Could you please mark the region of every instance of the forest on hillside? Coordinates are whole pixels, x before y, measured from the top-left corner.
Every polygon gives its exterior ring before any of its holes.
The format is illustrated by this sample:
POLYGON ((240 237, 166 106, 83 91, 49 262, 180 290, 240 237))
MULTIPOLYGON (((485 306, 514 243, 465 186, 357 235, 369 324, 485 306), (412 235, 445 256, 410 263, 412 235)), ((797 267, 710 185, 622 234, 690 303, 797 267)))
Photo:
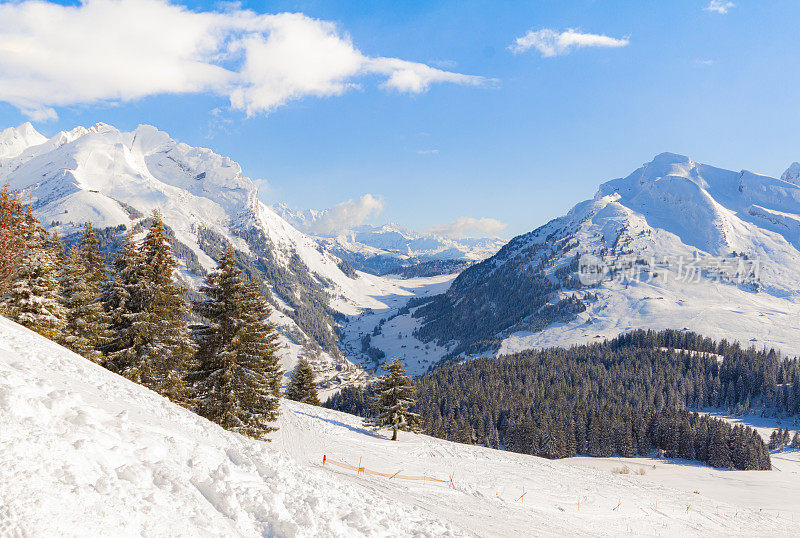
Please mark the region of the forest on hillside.
MULTIPOLYGON (((415 410, 425 418, 425 432, 440 438, 553 458, 569 457, 577 454, 591 456, 626 456, 656 454, 705 462, 713 466, 741 469, 770 469, 769 451, 753 428, 738 426, 692 411, 713 408, 739 413, 754 411, 788 417, 800 415, 800 362, 783 358, 773 350, 744 349, 738 343, 716 342, 691 332, 671 331, 636 331, 602 343, 538 351, 534 350, 498 358, 477 359, 440 367, 415 381, 417 403, 415 410)), ((350 388, 329 400, 325 406, 364 416, 369 415, 370 388, 350 388)))

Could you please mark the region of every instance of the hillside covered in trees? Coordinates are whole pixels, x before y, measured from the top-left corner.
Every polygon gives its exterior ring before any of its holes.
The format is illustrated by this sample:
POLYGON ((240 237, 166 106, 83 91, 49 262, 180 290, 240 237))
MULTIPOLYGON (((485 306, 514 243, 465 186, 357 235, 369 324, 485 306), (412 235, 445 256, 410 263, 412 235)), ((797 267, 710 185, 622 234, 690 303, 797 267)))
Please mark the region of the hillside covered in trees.
MULTIPOLYGON (((668 457, 702 461, 716 467, 732 467, 738 469, 770 469, 769 452, 756 431, 691 411, 715 407, 735 412, 761 410, 763 414, 797 415, 800 411, 800 365, 797 360, 781 359, 777 352, 746 349, 726 341, 716 342, 692 333, 670 330, 661 332, 637 331, 603 343, 520 353, 495 359, 478 359, 438 368, 416 381, 417 403, 415 410, 425 418, 425 433, 444 439, 482 445, 551 458, 569 457, 577 454, 592 456, 627 456, 661 453, 668 457)), ((327 407, 362 415, 369 415, 370 389, 347 388, 326 403, 327 407)))

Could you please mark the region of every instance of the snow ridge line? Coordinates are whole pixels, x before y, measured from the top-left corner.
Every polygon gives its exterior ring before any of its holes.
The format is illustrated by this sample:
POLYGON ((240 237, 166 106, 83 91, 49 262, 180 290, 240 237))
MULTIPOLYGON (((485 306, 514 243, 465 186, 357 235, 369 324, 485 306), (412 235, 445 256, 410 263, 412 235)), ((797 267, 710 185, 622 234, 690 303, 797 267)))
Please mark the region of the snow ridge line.
POLYGON ((399 475, 400 471, 393 474, 384 473, 372 470, 362 466, 360 461, 357 467, 346 463, 340 462, 330 459, 323 455, 323 466, 328 464, 355 471, 359 474, 363 473, 377 476, 381 476, 389 479, 396 478, 407 480, 429 481, 448 484, 451 489, 456 489, 453 482, 454 473, 451 473, 449 480, 440 479, 423 475, 418 475, 414 476, 408 475, 399 475))

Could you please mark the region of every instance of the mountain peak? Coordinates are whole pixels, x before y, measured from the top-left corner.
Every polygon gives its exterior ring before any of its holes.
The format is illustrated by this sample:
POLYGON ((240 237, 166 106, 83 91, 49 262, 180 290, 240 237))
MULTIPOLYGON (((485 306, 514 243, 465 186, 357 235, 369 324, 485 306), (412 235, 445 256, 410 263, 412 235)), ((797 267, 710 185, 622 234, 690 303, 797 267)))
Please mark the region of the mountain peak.
POLYGON ((16 127, 10 127, 0 132, 0 158, 10 158, 15 157, 31 146, 37 145, 45 142, 47 138, 36 130, 30 122, 26 122, 16 127))
POLYGON ((781 176, 781 180, 798 185, 800 185, 798 181, 800 178, 800 162, 793 162, 786 170, 781 176))
POLYGON ((669 164, 687 163, 692 161, 689 157, 679 154, 668 152, 662 152, 654 157, 651 163, 654 164, 659 163, 657 164, 671 163, 669 164))
POLYGON ((91 132, 103 133, 114 132, 119 132, 119 130, 112 126, 108 124, 102 122, 98 122, 88 130, 91 132))

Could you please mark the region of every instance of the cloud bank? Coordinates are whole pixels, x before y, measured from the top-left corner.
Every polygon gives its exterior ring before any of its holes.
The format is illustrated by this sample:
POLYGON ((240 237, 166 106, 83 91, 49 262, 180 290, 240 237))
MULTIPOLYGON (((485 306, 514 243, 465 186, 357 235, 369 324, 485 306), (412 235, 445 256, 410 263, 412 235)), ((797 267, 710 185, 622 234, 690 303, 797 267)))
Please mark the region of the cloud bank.
POLYGON ((315 219, 307 224, 306 231, 322 235, 329 235, 361 225, 368 219, 379 215, 384 210, 384 203, 382 198, 368 193, 356 200, 352 199, 342 202, 315 215, 315 219))
POLYGON ((503 231, 508 225, 496 219, 485 217, 479 218, 463 216, 450 223, 432 227, 428 232, 453 238, 462 238, 477 234, 488 235, 495 235, 503 231))
POLYGON ((618 39, 603 35, 582 33, 574 29, 569 29, 563 32, 559 33, 551 29, 542 29, 537 31, 528 31, 524 36, 517 38, 513 44, 507 48, 514 54, 519 54, 534 48, 544 57, 551 57, 569 54, 573 50, 579 48, 593 47, 616 48, 627 46, 630 41, 626 38, 618 39))
POLYGON ((27 0, 0 4, 0 101, 11 103, 34 120, 57 118, 55 107, 104 102, 128 101, 159 94, 213 93, 228 98, 232 107, 249 115, 266 114, 291 101, 309 97, 337 96, 357 86, 360 78, 371 76, 382 77, 382 89, 408 93, 422 93, 435 83, 481 85, 487 79, 437 69, 424 64, 395 58, 365 56, 335 24, 296 13, 262 14, 234 7, 220 11, 194 11, 164 0, 86 0, 77 5, 67 6, 39 0, 27 0))
POLYGON ((730 1, 718 0, 711 0, 708 6, 704 8, 704 10, 720 14, 727 14, 730 8, 736 7, 734 3, 730 1))

